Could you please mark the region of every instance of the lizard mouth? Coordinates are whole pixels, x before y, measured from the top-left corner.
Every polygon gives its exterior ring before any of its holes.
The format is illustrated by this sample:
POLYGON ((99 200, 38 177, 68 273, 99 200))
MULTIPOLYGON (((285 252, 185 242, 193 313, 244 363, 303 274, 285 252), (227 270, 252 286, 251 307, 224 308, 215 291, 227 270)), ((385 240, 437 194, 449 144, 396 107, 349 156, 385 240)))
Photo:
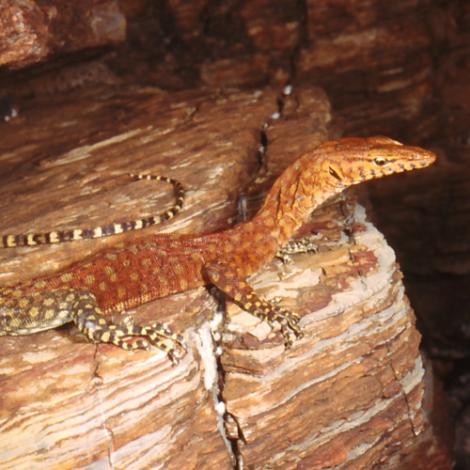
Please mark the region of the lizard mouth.
POLYGON ((436 154, 430 151, 418 148, 416 153, 418 157, 406 163, 406 168, 408 169, 423 168, 429 166, 435 162, 437 158, 436 154))
POLYGON ((414 160, 408 162, 404 165, 404 169, 407 170, 411 170, 423 168, 427 167, 434 163, 437 157, 433 154, 431 154, 427 157, 414 160))

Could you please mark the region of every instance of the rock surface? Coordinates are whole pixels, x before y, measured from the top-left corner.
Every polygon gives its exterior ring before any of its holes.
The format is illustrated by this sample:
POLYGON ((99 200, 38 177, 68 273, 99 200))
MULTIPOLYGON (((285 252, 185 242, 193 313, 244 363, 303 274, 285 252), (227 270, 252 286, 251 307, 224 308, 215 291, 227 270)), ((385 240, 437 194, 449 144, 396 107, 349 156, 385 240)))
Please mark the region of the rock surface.
POLYGON ((112 44, 123 41, 126 36, 126 19, 115 0, 83 0, 71 4, 62 0, 49 0, 45 2, 33 0, 2 0, 0 12, 0 65, 13 69, 36 63, 50 57, 54 53, 63 53, 112 44))

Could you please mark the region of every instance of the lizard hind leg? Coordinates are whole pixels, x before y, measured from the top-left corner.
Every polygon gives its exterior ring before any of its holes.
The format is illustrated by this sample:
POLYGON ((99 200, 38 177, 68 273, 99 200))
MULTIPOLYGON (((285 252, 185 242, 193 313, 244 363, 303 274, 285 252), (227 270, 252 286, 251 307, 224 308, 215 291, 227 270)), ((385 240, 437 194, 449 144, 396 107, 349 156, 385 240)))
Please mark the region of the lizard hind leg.
POLYGON ((276 304, 260 298, 249 284, 238 276, 233 268, 219 264, 212 264, 205 267, 205 271, 208 281, 213 284, 236 303, 248 312, 259 318, 268 322, 271 327, 279 327, 284 340, 285 347, 288 348, 292 346, 294 339, 301 338, 303 334, 299 324, 300 317, 276 304))
POLYGON ((154 346, 164 351, 174 364, 183 356, 186 351, 183 339, 181 335, 173 333, 166 325, 156 322, 149 325, 142 326, 133 324, 131 321, 127 321, 121 326, 110 321, 104 316, 97 303, 94 295, 88 291, 78 291, 77 298, 73 306, 73 320, 80 332, 84 334, 91 341, 97 343, 108 343, 113 344, 125 350, 150 349, 150 346, 154 346))

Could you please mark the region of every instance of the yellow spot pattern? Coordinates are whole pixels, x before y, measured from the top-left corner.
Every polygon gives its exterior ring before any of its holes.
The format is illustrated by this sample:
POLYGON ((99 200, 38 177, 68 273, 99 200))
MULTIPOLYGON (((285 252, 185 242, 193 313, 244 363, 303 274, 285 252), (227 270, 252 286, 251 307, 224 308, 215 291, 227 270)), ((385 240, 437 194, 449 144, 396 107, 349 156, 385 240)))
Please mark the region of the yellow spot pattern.
POLYGON ((19 306, 20 307, 24 309, 25 308, 29 305, 29 300, 27 298, 24 298, 20 299, 18 304, 19 306))
POLYGON ((39 309, 37 307, 33 307, 28 311, 28 315, 32 318, 35 318, 39 313, 39 309))
POLYGON ((60 278, 62 282, 66 283, 71 281, 73 278, 72 274, 70 273, 63 273, 60 278))
POLYGON ((53 319, 55 316, 55 311, 53 309, 49 309, 45 311, 44 315, 44 319, 49 320, 53 319))

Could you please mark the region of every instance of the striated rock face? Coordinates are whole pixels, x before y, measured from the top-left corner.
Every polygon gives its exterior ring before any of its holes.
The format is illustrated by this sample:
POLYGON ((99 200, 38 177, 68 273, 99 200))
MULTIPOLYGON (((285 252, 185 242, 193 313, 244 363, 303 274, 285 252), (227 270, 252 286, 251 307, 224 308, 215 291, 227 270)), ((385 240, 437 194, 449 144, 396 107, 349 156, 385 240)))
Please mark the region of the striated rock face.
POLYGON ((3 376, 0 385, 2 391, 0 468, 77 468, 95 465, 104 468, 149 468, 164 464, 164 468, 187 468, 229 468, 230 459, 215 425, 217 418, 209 392, 204 387, 202 366, 192 352, 175 368, 160 354, 136 353, 132 358, 120 351, 82 344, 71 345, 69 337, 59 334, 2 341, 1 371, 3 376), (200 443, 205 442, 204 452, 200 443))
POLYGON ((112 44, 123 41, 126 35, 126 20, 116 0, 83 0, 71 3, 63 0, 49 0, 45 2, 33 0, 2 0, 0 15, 0 65, 13 69, 43 61, 54 53, 59 53, 71 52, 83 49, 112 44))
POLYGON ((270 83, 303 82, 325 87, 346 131, 365 135, 379 132, 411 140, 427 138, 440 125, 435 111, 434 51, 442 47, 452 38, 460 35, 459 23, 465 16, 465 6, 456 0, 452 8, 427 0, 402 0, 391 3, 381 0, 332 0, 299 2, 295 0, 254 0, 238 2, 181 1, 175 0, 157 3, 150 0, 87 0, 71 7, 61 0, 50 1, 47 8, 40 2, 23 2, 7 0, 7 6, 0 15, 5 33, 0 39, 0 63, 16 68, 42 60, 55 51, 65 53, 120 42, 127 38, 127 44, 136 46, 119 49, 114 60, 115 67, 136 79, 175 89, 184 89, 191 86, 251 87, 270 83), (145 67, 132 61, 136 56, 147 58, 145 67))

